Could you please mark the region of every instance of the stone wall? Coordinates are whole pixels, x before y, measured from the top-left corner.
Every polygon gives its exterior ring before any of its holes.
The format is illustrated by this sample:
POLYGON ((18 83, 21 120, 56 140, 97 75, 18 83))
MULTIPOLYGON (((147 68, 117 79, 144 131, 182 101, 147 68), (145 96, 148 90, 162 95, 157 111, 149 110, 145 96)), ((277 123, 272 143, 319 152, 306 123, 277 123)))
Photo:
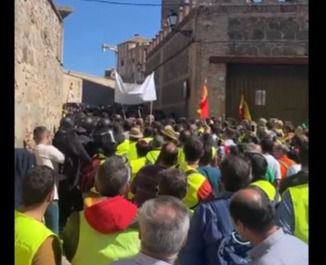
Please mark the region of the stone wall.
POLYGON ((62 58, 62 37, 63 27, 62 20, 49 0, 30 1, 20 0, 15 0, 15 147, 22 147, 25 134, 32 131, 35 126, 40 125, 44 125, 51 129, 55 126, 58 127, 58 123, 61 117, 62 109, 62 105, 64 101, 63 85, 62 58))
POLYGON ((179 25, 179 29, 193 29, 193 43, 187 47, 187 42, 192 40, 179 33, 170 33, 154 47, 148 55, 147 70, 157 69, 155 73, 159 72, 158 89, 160 97, 159 105, 163 110, 178 109, 181 115, 186 107, 188 116, 198 117, 197 110, 201 95, 201 89, 206 78, 208 82, 210 108, 212 116, 222 116, 225 112, 225 94, 227 74, 227 64, 222 62, 217 64, 210 63, 210 57, 247 57, 251 58, 260 57, 270 58, 281 57, 308 57, 308 32, 309 28, 308 13, 308 0, 299 0, 286 3, 280 3, 276 0, 266 0, 259 4, 247 4, 245 0, 203 0, 196 2, 201 6, 191 12, 179 25), (190 97, 187 101, 182 93, 184 80, 188 80, 190 88, 190 97), (166 62, 166 58, 174 53, 184 46, 184 50, 172 59, 166 62))

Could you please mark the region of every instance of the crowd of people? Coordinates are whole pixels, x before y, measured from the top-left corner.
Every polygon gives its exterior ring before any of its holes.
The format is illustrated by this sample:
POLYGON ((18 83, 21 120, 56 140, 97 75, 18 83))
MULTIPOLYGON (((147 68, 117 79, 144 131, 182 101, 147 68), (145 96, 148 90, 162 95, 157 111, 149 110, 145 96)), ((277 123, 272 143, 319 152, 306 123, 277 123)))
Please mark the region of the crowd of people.
POLYGON ((133 264, 150 265, 225 265, 229 264, 278 265, 308 265, 308 171, 309 130, 307 123, 296 127, 291 122, 275 119, 254 121, 210 118, 203 120, 180 118, 159 119, 151 114, 144 119, 137 117, 124 118, 120 115, 99 111, 95 112, 79 109, 69 113, 61 120, 59 129, 53 136, 51 130, 43 126, 36 127, 33 132, 34 145, 15 150, 16 175, 15 181, 15 265, 62 265, 62 255, 73 265, 129 265, 133 264))

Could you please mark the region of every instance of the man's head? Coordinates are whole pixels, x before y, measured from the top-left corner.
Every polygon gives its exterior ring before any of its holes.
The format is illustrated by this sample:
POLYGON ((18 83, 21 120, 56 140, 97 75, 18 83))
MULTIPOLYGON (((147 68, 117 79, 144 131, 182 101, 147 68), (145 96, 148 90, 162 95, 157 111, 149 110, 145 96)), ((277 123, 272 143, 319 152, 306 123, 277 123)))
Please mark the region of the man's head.
POLYGON ((22 185, 22 198, 24 207, 36 207, 41 205, 45 203, 50 203, 53 198, 53 192, 55 180, 55 176, 54 171, 50 168, 46 166, 36 166, 31 169, 23 180, 22 185))
POLYGON ((203 145, 201 141, 197 139, 193 138, 191 139, 185 143, 184 148, 185 158, 188 163, 191 162, 198 162, 203 154, 203 145))
POLYGON ((46 127, 42 126, 39 126, 35 128, 33 132, 33 138, 36 144, 43 143, 48 143, 50 140, 50 133, 46 127))
POLYGON ((181 200, 185 197, 187 190, 187 180, 186 176, 184 172, 178 169, 172 168, 161 171, 158 175, 158 179, 160 179, 159 186, 159 195, 166 195, 173 196, 181 200))
POLYGON ((167 167, 171 167, 177 164, 178 153, 178 149, 175 143, 169 142, 170 143, 165 143, 162 147, 161 151, 157 160, 160 165, 167 167))
POLYGON ((243 158, 239 156, 232 156, 232 155, 226 158, 225 158, 221 164, 220 171, 221 169, 221 181, 225 190, 231 192, 235 192, 241 189, 242 188, 247 187, 250 183, 252 178, 251 175, 251 170, 249 162, 243 158))
POLYGON ((267 196, 261 191, 257 189, 250 188, 246 188, 235 193, 232 198, 230 204, 230 213, 233 221, 235 225, 236 229, 242 237, 250 241, 252 238, 256 238, 264 235, 267 231, 273 227, 274 213, 274 209, 267 196))
POLYGON ((142 249, 148 253, 148 255, 165 260, 174 259, 185 243, 189 227, 189 215, 187 210, 181 201, 171 196, 160 196, 160 197, 146 201, 142 206, 139 213, 140 236, 142 249))
POLYGON ((150 149, 150 147, 149 143, 148 143, 144 140, 139 140, 136 144, 136 146, 138 157, 142 157, 146 156, 146 155, 150 149))
POLYGON ((273 155, 276 159, 280 159, 282 157, 287 154, 287 147, 282 144, 277 144, 279 143, 275 144, 274 143, 273 151, 273 155))
POLYGON ((95 183, 97 189, 102 196, 113 197, 119 195, 124 194, 127 188, 128 183, 130 175, 130 170, 121 158, 117 156, 111 156, 101 165, 96 176, 95 183))
POLYGON ((272 137, 266 136, 268 137, 264 137, 261 142, 261 146, 263 153, 265 153, 272 154, 273 152, 274 143, 272 139, 272 137))
POLYGON ((265 177, 267 170, 268 165, 267 161, 263 155, 259 153, 252 152, 248 152, 244 154, 246 155, 246 157, 250 160, 252 169, 252 173, 253 181, 259 180, 261 179, 265 179, 265 177))

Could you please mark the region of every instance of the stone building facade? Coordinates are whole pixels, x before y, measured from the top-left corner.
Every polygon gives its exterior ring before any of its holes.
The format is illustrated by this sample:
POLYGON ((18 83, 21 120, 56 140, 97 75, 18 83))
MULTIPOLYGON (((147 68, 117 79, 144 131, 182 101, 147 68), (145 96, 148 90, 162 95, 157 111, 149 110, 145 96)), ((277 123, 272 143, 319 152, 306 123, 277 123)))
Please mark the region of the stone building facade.
POLYGON ((66 94, 63 88, 63 73, 62 69, 63 61, 62 55, 63 47, 63 19, 51 0, 28 1, 20 0, 15 0, 15 147, 22 147, 25 136, 30 134, 34 127, 38 125, 44 125, 51 129, 58 126, 62 111, 62 105, 65 100, 66 94))
POLYGON ((144 76, 146 64, 146 50, 150 42, 143 37, 142 37, 137 34, 134 37, 118 45, 118 61, 117 70, 124 82, 133 83, 135 82, 140 83, 144 81, 145 76, 144 76))
POLYGON ((281 118, 299 121, 308 117, 308 67, 308 0, 287 1, 265 0, 258 4, 245 0, 203 0, 201 1, 190 1, 189 5, 180 9, 177 30, 173 32, 165 25, 150 43, 147 54, 147 73, 155 70, 156 78, 158 99, 156 107, 168 112, 175 112, 180 115, 198 117, 197 111, 204 79, 208 81, 210 110, 212 116, 236 116, 241 94, 244 94, 256 119, 260 116, 273 116, 277 115, 281 118), (259 90, 267 92, 264 106, 256 105, 256 95, 259 90), (299 98, 293 100, 293 87, 297 87, 299 98), (192 36, 186 36, 179 31, 192 30, 192 36), (292 110, 288 108, 289 103, 284 98, 293 103, 292 110), (241 77, 241 73, 246 71, 247 75, 241 77), (278 106, 275 102, 281 102, 278 106))

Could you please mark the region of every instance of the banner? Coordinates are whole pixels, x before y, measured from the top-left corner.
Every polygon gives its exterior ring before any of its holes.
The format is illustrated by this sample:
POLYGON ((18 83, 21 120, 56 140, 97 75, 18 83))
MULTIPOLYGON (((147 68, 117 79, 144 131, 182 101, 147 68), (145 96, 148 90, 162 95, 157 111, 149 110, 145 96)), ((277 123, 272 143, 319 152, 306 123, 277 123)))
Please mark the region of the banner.
POLYGON ((136 105, 141 104, 145 102, 155 101, 157 100, 155 83, 154 80, 154 72, 146 78, 144 82, 140 85, 131 83, 124 83, 120 75, 116 71, 115 75, 116 79, 115 93, 114 102, 126 105, 136 105))

